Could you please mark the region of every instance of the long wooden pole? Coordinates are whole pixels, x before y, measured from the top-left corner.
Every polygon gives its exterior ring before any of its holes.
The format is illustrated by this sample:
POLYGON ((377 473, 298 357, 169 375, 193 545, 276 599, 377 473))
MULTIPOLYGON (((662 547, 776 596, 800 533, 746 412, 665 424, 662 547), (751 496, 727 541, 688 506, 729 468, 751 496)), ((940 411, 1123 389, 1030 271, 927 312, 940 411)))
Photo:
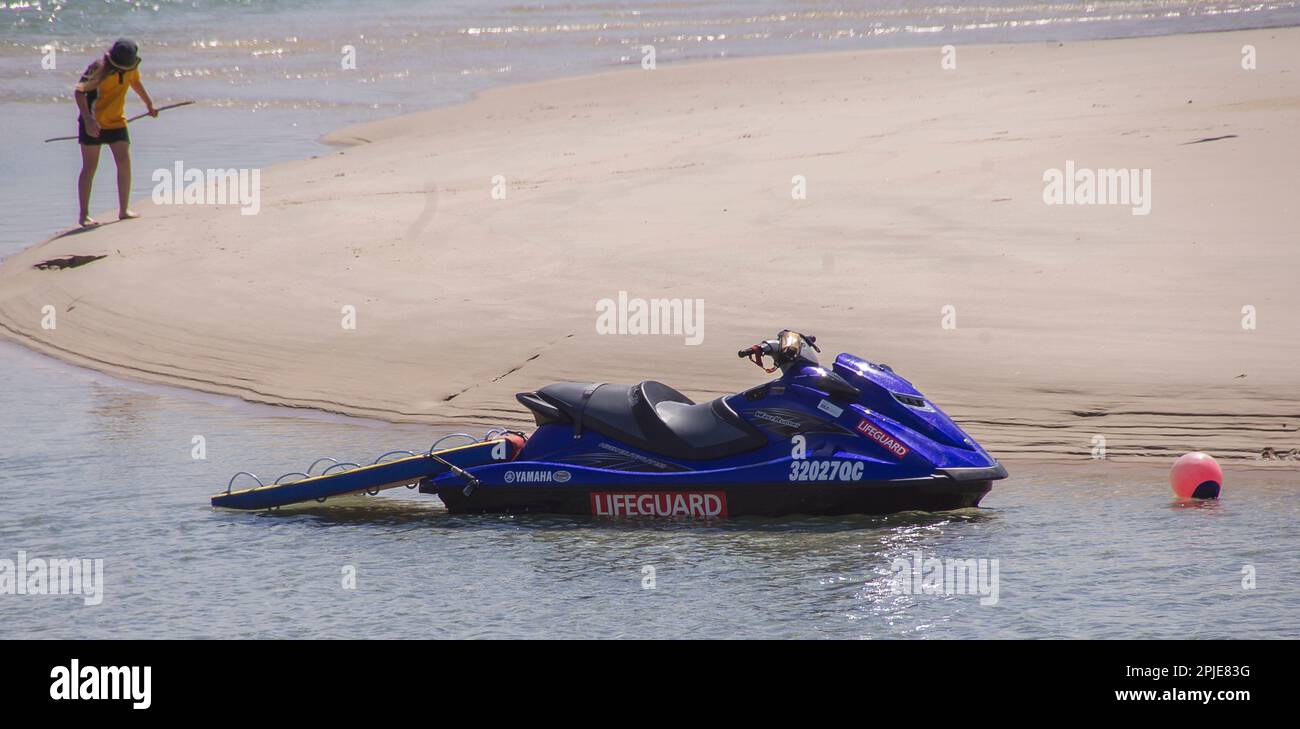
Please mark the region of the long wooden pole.
MULTIPOLYGON (((194 104, 195 102, 191 100, 163 106, 156 109, 157 113, 167 110, 194 104)), ((47 143, 53 141, 72 140, 79 139, 75 135, 73 136, 66 136, 50 138, 43 141, 47 143)), ((131 117, 126 121, 130 122, 134 121, 151 115, 147 112, 131 117)))

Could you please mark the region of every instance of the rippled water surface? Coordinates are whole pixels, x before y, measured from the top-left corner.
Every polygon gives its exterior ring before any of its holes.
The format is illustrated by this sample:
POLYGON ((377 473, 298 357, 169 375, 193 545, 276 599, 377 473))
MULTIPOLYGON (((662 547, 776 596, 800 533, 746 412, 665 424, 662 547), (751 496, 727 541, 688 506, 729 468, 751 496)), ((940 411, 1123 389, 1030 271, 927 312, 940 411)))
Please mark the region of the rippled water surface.
POLYGON ((394 448, 425 449, 434 436, 425 429, 287 412, 153 388, 129 386, 0 345, 0 369, 17 377, 5 387, 0 434, 0 557, 104 559, 104 603, 88 607, 79 596, 0 595, 0 637, 892 637, 1300 637, 1300 553, 1295 477, 1227 489, 1224 501, 1197 507, 1176 506, 1160 478, 1063 478, 1039 467, 1016 467, 1013 479, 998 485, 980 509, 937 515, 906 514, 883 518, 802 518, 704 523, 628 523, 552 517, 450 516, 435 498, 400 489, 342 504, 258 514, 213 511, 206 500, 241 468, 267 475, 302 467, 318 454, 361 459, 394 448), (998 560, 998 603, 985 606, 976 595, 904 595, 891 589, 893 559, 912 559, 918 549, 925 558, 998 560), (207 460, 191 457, 195 434, 206 438, 207 460), (1242 589, 1244 566, 1255 569, 1256 589, 1242 589), (342 589, 343 570, 355 568, 356 590, 342 589), (654 568, 655 589, 644 589, 645 567, 654 568))

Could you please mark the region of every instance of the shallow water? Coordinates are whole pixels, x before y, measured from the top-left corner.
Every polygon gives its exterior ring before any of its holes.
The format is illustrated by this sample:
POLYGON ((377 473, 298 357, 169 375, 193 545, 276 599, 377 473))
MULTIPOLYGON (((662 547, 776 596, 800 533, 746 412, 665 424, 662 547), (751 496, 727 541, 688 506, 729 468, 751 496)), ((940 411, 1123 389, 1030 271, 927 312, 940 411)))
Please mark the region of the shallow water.
MULTIPOLYGON (((1174 506, 1160 478, 1065 476, 1070 471, 1016 467, 977 510, 939 515, 687 523, 630 523, 535 517, 452 517, 431 497, 400 489, 342 504, 256 515, 212 511, 206 499, 240 469, 272 477, 327 454, 356 461, 396 448, 423 449, 438 435, 426 429, 318 415, 123 383, 0 344, 0 558, 103 558, 106 583, 102 605, 88 606, 77 596, 0 595, 0 637, 692 637, 1300 637, 1295 478, 1227 490, 1225 500, 1195 508, 1174 506), (998 602, 985 606, 973 595, 905 595, 891 589, 891 563, 920 551, 925 558, 998 560, 998 602), (1257 588, 1242 589, 1243 566, 1255 568, 1257 588), (205 438, 206 459, 193 458, 193 437, 205 438), (355 568, 356 590, 342 589, 343 571, 355 568)), ((513 2, 440 3, 242 2, 156 0, 59 5, 31 2, 0 10, 0 100, 5 104, 6 138, 0 146, 0 256, 11 253, 65 226, 75 213, 76 146, 38 141, 74 126, 66 91, 95 50, 120 33, 141 38, 148 82, 159 101, 199 97, 205 106, 133 125, 137 196, 149 193, 148 171, 183 159, 189 167, 251 167, 320 152, 317 136, 343 124, 454 101, 485 87, 638 63, 640 45, 654 43, 660 64, 717 57, 906 45, 1104 37, 1300 23, 1298 3, 1237 4, 1186 0, 1038 4, 988 0, 972 7, 903 3, 625 3, 530 5, 513 2), (39 48, 50 41, 65 49, 57 70, 39 70, 39 48), (359 47, 357 72, 339 71, 338 49, 347 42, 359 47)), ((93 209, 112 206, 111 163, 105 159, 93 209)))
POLYGON ((434 497, 400 489, 343 503, 257 514, 214 511, 206 502, 239 469, 273 477, 323 455, 360 460, 394 448, 425 449, 434 437, 428 430, 255 406, 158 388, 126 385, 5 345, 0 347, 0 368, 14 376, 5 389, 0 446, 0 558, 104 559, 104 602, 90 606, 75 595, 0 595, 0 637, 835 637, 839 638, 1090 637, 1298 637, 1300 550, 1294 482, 1226 489, 1225 500, 1197 507, 1175 506, 1160 480, 1062 478, 1043 468, 1013 467, 1014 479, 997 485, 982 508, 938 515, 655 523, 547 517, 451 516, 434 497), (893 559, 909 559, 919 549, 924 558, 998 560, 997 604, 982 606, 979 595, 905 595, 891 589, 893 559), (192 458, 193 436, 206 438, 206 461, 192 458), (1242 589, 1244 566, 1255 568, 1257 587, 1242 589), (343 570, 355 569, 356 590, 343 589, 343 570), (643 586, 646 566, 655 569, 653 590, 643 586))

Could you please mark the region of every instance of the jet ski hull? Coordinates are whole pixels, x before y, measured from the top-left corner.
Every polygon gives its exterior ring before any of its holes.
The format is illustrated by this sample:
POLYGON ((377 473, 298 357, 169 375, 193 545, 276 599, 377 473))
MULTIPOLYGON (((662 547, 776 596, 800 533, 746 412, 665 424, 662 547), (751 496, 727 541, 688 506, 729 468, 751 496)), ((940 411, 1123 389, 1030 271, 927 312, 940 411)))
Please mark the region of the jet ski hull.
POLYGON ((588 487, 545 485, 510 487, 506 486, 480 488, 467 497, 459 486, 422 486, 421 491, 437 494, 451 513, 542 513, 611 518, 652 518, 715 519, 746 517, 775 517, 796 515, 827 516, 858 514, 874 515, 910 511, 943 511, 975 507, 991 489, 993 480, 955 480, 944 476, 894 481, 869 481, 850 483, 812 483, 793 486, 790 482, 657 487, 634 483, 588 487))

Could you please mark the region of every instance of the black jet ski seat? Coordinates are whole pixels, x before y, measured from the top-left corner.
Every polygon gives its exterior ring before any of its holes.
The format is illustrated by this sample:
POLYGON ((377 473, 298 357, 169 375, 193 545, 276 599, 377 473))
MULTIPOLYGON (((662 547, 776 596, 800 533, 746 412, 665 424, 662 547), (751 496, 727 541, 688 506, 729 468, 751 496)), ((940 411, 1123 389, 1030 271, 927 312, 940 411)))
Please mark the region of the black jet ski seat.
POLYGON ((558 383, 549 385, 534 393, 519 393, 516 398, 537 416, 539 424, 559 420, 574 424, 575 436, 586 428, 649 452, 677 459, 700 460, 723 458, 759 448, 767 443, 766 436, 743 420, 720 398, 707 403, 697 404, 675 389, 655 381, 645 381, 636 385, 593 383, 558 383))

